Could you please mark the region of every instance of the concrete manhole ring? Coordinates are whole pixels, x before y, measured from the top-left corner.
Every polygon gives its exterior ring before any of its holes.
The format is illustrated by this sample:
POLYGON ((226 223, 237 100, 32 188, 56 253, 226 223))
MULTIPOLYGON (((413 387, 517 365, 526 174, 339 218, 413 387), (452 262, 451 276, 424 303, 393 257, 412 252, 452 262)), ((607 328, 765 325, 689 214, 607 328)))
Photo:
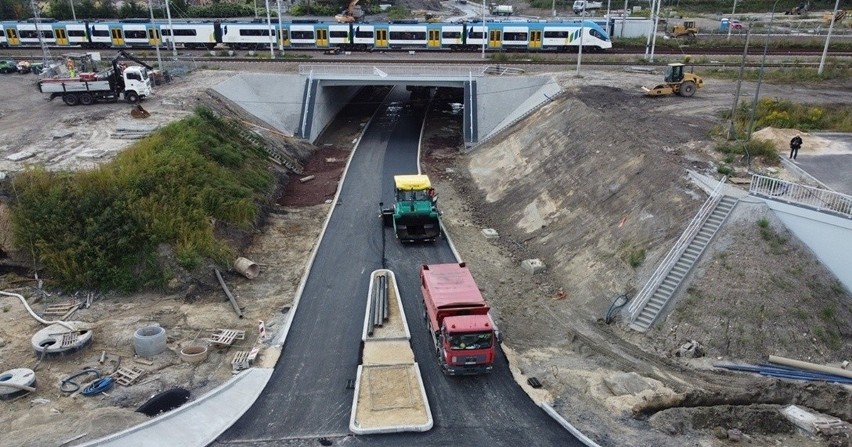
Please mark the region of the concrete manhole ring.
POLYGON ((31 340, 32 347, 37 355, 48 357, 59 356, 76 352, 87 346, 92 341, 93 333, 91 330, 85 330, 73 331, 58 323, 47 326, 36 333, 31 340))
POLYGON ((142 357, 152 357, 165 351, 167 347, 167 339, 165 329, 157 325, 152 325, 140 328, 134 333, 134 347, 136 354, 142 357))
POLYGON ((16 368, 0 373, 0 400, 8 400, 28 392, 29 391, 18 388, 20 386, 35 387, 36 378, 33 370, 26 368, 16 368))

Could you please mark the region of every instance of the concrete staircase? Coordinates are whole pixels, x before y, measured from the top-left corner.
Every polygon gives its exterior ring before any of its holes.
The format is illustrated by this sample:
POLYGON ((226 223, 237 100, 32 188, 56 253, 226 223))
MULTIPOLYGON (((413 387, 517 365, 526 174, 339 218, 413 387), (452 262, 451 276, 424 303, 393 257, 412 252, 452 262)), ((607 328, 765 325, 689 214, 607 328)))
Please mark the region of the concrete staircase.
POLYGON ((650 297, 641 308, 629 327, 643 333, 649 329, 674 295, 705 249, 739 200, 729 196, 722 196, 718 202, 698 229, 688 242, 679 256, 664 275, 654 276, 663 278, 656 287, 649 289, 650 297))

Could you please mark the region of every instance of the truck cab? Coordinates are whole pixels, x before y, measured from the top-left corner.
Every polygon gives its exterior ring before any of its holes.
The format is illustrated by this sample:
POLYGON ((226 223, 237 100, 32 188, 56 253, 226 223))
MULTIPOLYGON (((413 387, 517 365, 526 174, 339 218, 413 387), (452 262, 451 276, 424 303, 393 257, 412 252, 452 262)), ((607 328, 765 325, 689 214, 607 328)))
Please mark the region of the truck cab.
POLYGON ((124 84, 124 96, 126 101, 131 102, 136 102, 140 99, 152 95, 152 89, 151 80, 148 71, 145 67, 135 66, 129 66, 123 68, 121 73, 124 84))
POLYGON ((489 313, 490 308, 482 296, 477 285, 465 263, 445 264, 422 265, 420 271, 421 287, 424 303, 424 317, 434 343, 435 352, 442 370, 447 375, 471 375, 491 372, 496 353, 497 333, 489 313))
POLYGON ((394 196, 395 202, 391 208, 382 208, 384 204, 380 202, 381 216, 386 226, 393 226, 397 239, 404 242, 413 242, 417 241, 434 242, 441 234, 441 230, 439 218, 440 213, 437 208, 437 196, 427 175, 396 175, 394 179, 394 196))

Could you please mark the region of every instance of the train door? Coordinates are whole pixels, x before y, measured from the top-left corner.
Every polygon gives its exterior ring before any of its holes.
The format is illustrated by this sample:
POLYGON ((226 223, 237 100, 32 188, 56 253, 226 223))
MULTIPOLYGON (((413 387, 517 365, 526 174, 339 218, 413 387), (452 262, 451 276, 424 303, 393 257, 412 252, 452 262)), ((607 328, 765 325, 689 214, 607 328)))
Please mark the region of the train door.
POLYGON ((125 44, 123 35, 122 30, 119 26, 115 28, 110 28, 111 42, 113 46, 124 46, 125 44))
POLYGON ((55 34, 56 44, 58 45, 67 46, 69 43, 66 30, 65 28, 55 28, 55 34))
POLYGON ((283 28, 283 27, 278 30, 279 32, 279 40, 280 44, 284 47, 290 47, 289 33, 287 29, 288 28, 283 28))
POLYGON ((16 29, 12 28, 8 29, 6 29, 6 32, 7 42, 9 46, 15 46, 20 45, 20 40, 16 29))
POLYGON ((430 29, 428 33, 428 48, 438 48, 441 46, 440 37, 440 29, 430 29))
POLYGON ((328 29, 317 29, 316 36, 316 43, 317 47, 328 47, 328 29))
POLYGON ((376 29, 375 47, 380 48, 388 48, 388 29, 376 29))
POLYGON ((156 26, 148 28, 148 41, 151 46, 160 46, 162 40, 161 38, 160 29, 156 26))
POLYGON ((500 48, 502 44, 502 39, 501 34, 502 34, 500 30, 490 30, 489 35, 489 40, 488 44, 489 48, 500 48))
POLYGON ((542 46, 542 34, 541 30, 531 30, 530 35, 529 48, 534 49, 540 49, 542 46))

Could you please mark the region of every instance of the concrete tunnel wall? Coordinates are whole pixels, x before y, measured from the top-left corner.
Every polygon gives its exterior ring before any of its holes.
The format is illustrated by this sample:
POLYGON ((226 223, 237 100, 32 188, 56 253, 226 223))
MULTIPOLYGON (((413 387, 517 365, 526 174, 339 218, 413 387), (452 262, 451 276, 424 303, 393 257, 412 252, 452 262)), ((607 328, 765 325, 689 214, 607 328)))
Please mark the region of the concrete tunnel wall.
POLYGON ((275 130, 285 133, 296 133, 299 128, 304 85, 302 77, 298 75, 286 74, 247 73, 235 75, 211 88, 248 112, 272 126, 275 130))
MULTIPOLYGON (((478 123, 478 137, 477 142, 483 142, 544 104, 548 102, 563 90, 552 76, 520 76, 492 77, 481 78, 477 81, 475 106, 477 110, 475 117, 478 123)), ((468 104, 469 98, 465 98, 465 103, 468 104)))
POLYGON ((335 117, 364 86, 360 85, 342 86, 324 86, 321 81, 312 81, 309 87, 306 79, 303 84, 306 88, 303 103, 307 105, 304 109, 302 119, 304 120, 300 125, 298 134, 303 138, 313 143, 322 133, 335 117))
POLYGON ((817 258, 829 269, 848 290, 852 291, 852 271, 849 267, 852 263, 852 220, 772 200, 765 200, 768 206, 792 233, 809 247, 817 258))

